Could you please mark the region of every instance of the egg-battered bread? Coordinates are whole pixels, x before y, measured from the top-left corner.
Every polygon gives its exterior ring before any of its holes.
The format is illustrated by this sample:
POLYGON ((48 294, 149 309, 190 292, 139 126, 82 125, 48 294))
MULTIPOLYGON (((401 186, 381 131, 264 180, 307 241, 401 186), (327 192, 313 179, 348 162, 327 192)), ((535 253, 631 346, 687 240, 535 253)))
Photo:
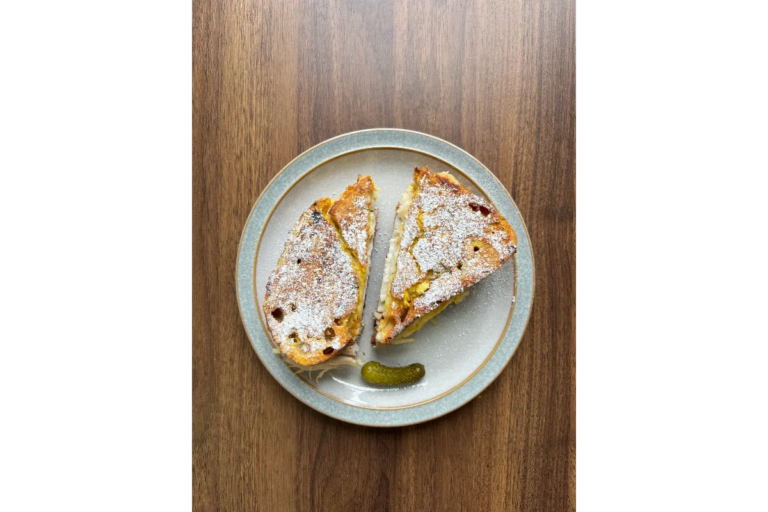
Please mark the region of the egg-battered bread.
POLYGON ((370 176, 359 176, 357 182, 346 189, 337 201, 327 198, 320 199, 304 212, 293 227, 277 265, 268 279, 263 307, 270 333, 281 354, 303 367, 315 366, 325 362, 356 342, 362 330, 362 313, 376 218, 373 208, 377 190, 370 176))
POLYGON ((459 302, 467 296, 469 288, 502 266, 516 251, 517 240, 515 232, 505 218, 485 199, 473 194, 448 173, 435 173, 426 167, 415 169, 413 181, 402 197, 397 208, 394 231, 386 262, 376 319, 375 343, 384 344, 412 341, 407 338, 450 304, 459 302))

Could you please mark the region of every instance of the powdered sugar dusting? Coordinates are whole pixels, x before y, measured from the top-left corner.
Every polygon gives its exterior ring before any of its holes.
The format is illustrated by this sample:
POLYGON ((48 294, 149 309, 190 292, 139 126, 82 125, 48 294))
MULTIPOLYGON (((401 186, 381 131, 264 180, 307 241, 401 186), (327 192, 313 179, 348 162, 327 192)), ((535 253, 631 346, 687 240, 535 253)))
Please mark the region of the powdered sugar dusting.
POLYGON ((407 288, 416 282, 422 274, 419 269, 416 260, 407 249, 410 248, 420 233, 420 228, 418 224, 418 206, 412 203, 403 222, 403 229, 396 264, 396 270, 395 277, 392 283, 392 295, 397 298, 402 298, 407 288), (402 250, 406 247, 406 251, 402 250))
POLYGON ((341 234, 347 244, 356 254, 361 265, 366 269, 369 264, 367 247, 369 238, 369 214, 371 210, 372 202, 371 196, 356 196, 352 203, 353 207, 352 211, 342 217, 339 222, 341 234))
POLYGON ((395 298, 401 299, 410 287, 425 280, 429 274, 433 276, 429 288, 414 300, 414 306, 422 315, 482 279, 498 268, 514 254, 516 248, 507 231, 500 228, 500 222, 507 223, 489 202, 458 185, 448 185, 435 180, 431 173, 423 173, 406 218, 397 261, 397 268, 391 291, 395 298))
POLYGON ((343 318, 351 314, 357 305, 357 292, 358 284, 350 256, 343 251, 335 229, 314 206, 302 214, 286 241, 284 250, 277 267, 269 277, 264 307, 266 318, 274 339, 283 354, 297 346, 306 356, 320 352, 330 346, 338 350, 348 342, 334 335, 332 340, 326 340, 324 332, 334 324, 334 319, 343 318))
POLYGON ((352 251, 356 260, 365 270, 369 267, 368 246, 373 234, 371 223, 372 213, 372 205, 376 192, 375 185, 369 176, 362 176, 352 185, 348 186, 331 209, 330 214, 337 226, 348 249, 352 251))
POLYGON ((398 299, 402 299, 405 291, 413 284, 419 281, 419 276, 425 275, 420 270, 417 260, 411 253, 402 251, 402 248, 398 255, 395 278, 392 285, 392 295, 398 299))

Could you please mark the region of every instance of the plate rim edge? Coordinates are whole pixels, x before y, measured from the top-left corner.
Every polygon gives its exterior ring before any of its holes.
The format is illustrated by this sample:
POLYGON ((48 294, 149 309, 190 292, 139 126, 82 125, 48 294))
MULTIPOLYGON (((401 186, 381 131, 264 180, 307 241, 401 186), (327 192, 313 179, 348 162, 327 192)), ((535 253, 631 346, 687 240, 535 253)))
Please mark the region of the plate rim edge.
MULTIPOLYGON (((326 139, 304 151, 292 159, 277 172, 262 190, 251 208, 244 224, 238 244, 235 266, 235 289, 240 319, 251 346, 265 369, 288 393, 301 402, 320 413, 340 421, 363 426, 387 428, 414 425, 440 418, 460 408, 475 399, 496 380, 513 358, 522 341, 530 321, 535 293, 535 260, 532 242, 527 225, 518 206, 507 189, 496 175, 478 159, 460 147, 436 136, 417 131, 398 128, 369 128, 345 133, 326 139), (257 208, 278 179, 298 161, 323 146, 341 139, 364 135, 372 133, 383 133, 396 134, 425 139, 448 147, 478 165, 495 183, 508 198, 525 234, 524 244, 530 257, 530 296, 527 300, 528 304, 523 326, 518 335, 511 353, 475 392, 466 397, 458 399, 456 403, 435 414, 424 411, 425 408, 434 408, 436 404, 447 399, 478 378, 487 364, 461 386, 445 396, 429 403, 401 409, 365 409, 341 402, 336 402, 341 409, 351 409, 351 414, 343 416, 321 407, 297 393, 278 376, 263 359, 252 337, 244 314, 241 296, 241 259, 243 244, 257 208), (354 416, 412 416, 417 414, 418 418, 404 421, 388 421, 383 417, 378 422, 363 421, 354 416)), ((447 161, 445 155, 439 155, 401 143, 383 142, 354 147, 360 150, 374 150, 379 148, 412 149, 443 161, 459 170, 459 167, 447 161)), ((321 402, 330 399, 309 387, 321 402)), ((500 346, 504 344, 510 334, 508 330, 500 346)), ((255 275, 255 259, 250 273, 255 275)), ((327 161, 323 160, 314 167, 322 165, 327 161)), ((480 188, 487 193, 485 187, 480 188)), ((460 169, 463 174, 468 172, 460 169)), ((516 274, 516 280, 521 279, 516 274)), ((303 174, 296 178, 301 179, 303 174)), ((259 232, 263 231, 264 225, 259 232)))

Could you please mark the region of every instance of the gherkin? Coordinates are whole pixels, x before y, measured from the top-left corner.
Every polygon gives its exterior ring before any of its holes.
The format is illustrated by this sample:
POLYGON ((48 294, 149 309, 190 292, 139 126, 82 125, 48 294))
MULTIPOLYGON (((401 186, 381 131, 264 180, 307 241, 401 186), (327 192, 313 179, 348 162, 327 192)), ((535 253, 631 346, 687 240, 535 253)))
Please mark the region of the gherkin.
POLYGON ((395 386, 415 383, 425 376, 425 366, 419 363, 415 363, 404 367, 389 367, 377 362, 371 361, 363 366, 361 372, 364 379, 369 382, 374 384, 395 386))

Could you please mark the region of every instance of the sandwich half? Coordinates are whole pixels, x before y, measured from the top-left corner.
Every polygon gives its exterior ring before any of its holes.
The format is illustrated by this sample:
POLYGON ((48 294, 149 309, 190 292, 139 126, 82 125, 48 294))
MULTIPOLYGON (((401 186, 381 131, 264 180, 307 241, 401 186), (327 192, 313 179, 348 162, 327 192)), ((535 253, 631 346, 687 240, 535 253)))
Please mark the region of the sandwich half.
POLYGON ((435 173, 426 167, 415 169, 413 181, 402 197, 397 207, 394 231, 386 261, 376 320, 374 343, 385 344, 414 341, 409 337, 450 304, 459 302, 467 296, 469 288, 502 266, 516 251, 517 240, 515 232, 504 217, 486 200, 473 194, 448 173, 435 173))
POLYGON ((329 198, 320 199, 304 212, 293 227, 277 265, 268 279, 263 309, 271 336, 280 353, 292 361, 292 365, 300 370, 327 369, 344 364, 356 364, 353 347, 362 331, 362 314, 376 220, 373 204, 377 195, 377 190, 370 176, 359 176, 357 182, 346 189, 336 202, 329 198), (345 356, 332 364, 327 362, 338 355, 345 356))

